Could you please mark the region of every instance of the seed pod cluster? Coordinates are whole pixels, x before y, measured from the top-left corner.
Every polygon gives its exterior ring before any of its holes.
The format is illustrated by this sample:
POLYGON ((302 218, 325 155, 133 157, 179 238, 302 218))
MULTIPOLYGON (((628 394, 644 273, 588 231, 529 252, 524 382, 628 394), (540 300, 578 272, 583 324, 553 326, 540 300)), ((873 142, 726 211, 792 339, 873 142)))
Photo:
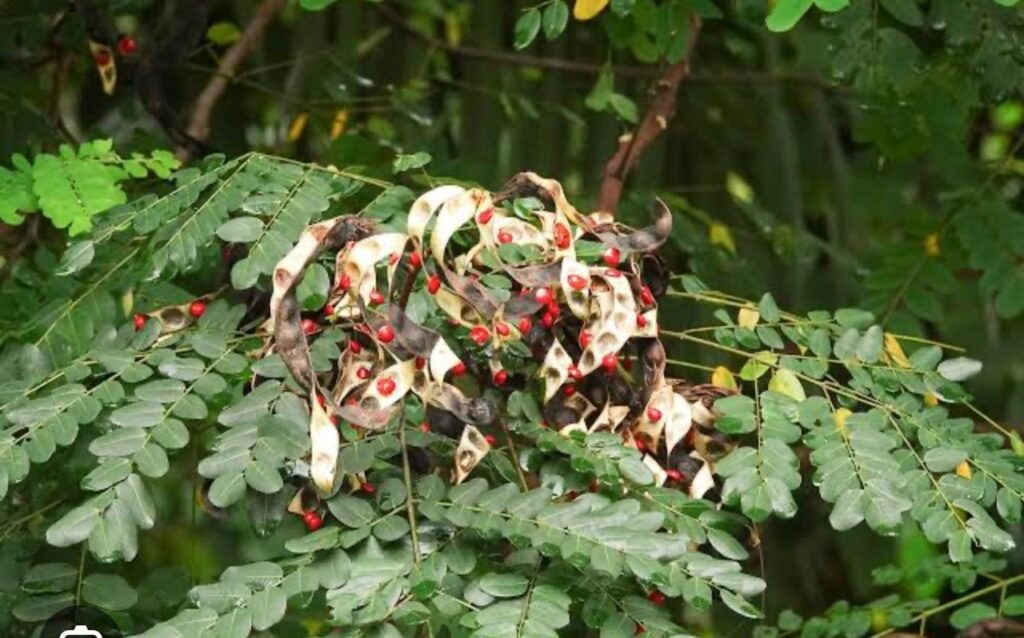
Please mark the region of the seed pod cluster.
POLYGON ((481 388, 492 388, 491 398, 513 389, 532 391, 543 404, 548 425, 565 433, 611 431, 642 452, 659 483, 678 482, 698 498, 714 487, 711 463, 697 450, 698 427, 710 427, 714 410, 695 389, 665 378, 665 354, 658 338, 658 296, 665 291, 665 271, 655 253, 671 233, 672 215, 661 201, 656 202, 654 223, 640 230, 629 229, 602 213, 583 215, 567 201, 559 182, 523 172, 497 193, 448 185, 425 192, 411 205, 405 232, 374 233, 367 221, 347 216, 313 224, 275 268, 271 313, 275 347, 300 385, 309 392, 311 406, 312 478, 319 491, 328 493, 337 486, 335 460, 338 439, 323 430, 326 423, 343 419, 367 430, 383 428, 411 395, 427 407, 425 429, 458 440, 451 476, 455 483, 464 480, 490 451, 493 439, 479 430, 499 421, 500 406, 478 394, 481 388), (348 341, 333 375, 315 375, 309 359, 309 337, 296 310, 295 289, 304 271, 325 250, 336 250, 334 287, 327 304, 329 319, 346 329, 348 341), (421 290, 437 309, 423 325, 410 317, 406 303, 413 290, 421 290), (475 386, 456 380, 467 370, 476 381, 475 386), (541 206, 520 207, 515 200, 527 197, 541 206), (315 396, 327 397, 321 408, 315 396))

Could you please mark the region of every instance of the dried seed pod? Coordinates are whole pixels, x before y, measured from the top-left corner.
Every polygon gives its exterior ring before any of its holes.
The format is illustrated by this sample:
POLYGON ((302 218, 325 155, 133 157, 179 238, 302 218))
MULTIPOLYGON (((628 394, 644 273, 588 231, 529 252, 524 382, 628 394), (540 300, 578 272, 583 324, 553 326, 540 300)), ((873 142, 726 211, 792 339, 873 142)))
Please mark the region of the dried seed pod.
POLYGON ((463 431, 455 453, 455 470, 453 480, 454 485, 463 482, 489 451, 491 447, 486 438, 473 425, 467 425, 463 431))
POLYGON ((661 487, 665 482, 668 476, 666 472, 653 456, 645 454, 642 459, 643 463, 650 469, 653 475, 655 485, 661 487))
POLYGON ((310 404, 311 408, 310 427, 309 431, 311 444, 310 474, 314 484, 323 493, 328 494, 332 493, 334 489, 340 439, 338 431, 318 401, 312 400, 310 404))
POLYGON ((646 253, 654 251, 662 245, 671 234, 672 224, 671 212, 662 200, 656 199, 654 205, 655 220, 653 224, 643 229, 630 232, 624 231, 622 226, 614 223, 610 231, 603 228, 595 228, 594 233, 606 245, 617 248, 623 252, 630 252, 646 253))
POLYGON ((692 425, 692 416, 689 402, 683 397, 676 393, 671 393, 671 411, 667 416, 667 421, 665 427, 665 442, 667 454, 671 454, 672 450, 685 438, 692 425))
POLYGON ((430 220, 442 205, 449 200, 464 194, 467 190, 457 185, 444 185, 428 191, 417 198, 410 209, 407 224, 408 234, 416 240, 417 246, 422 246, 423 237, 430 220))
POLYGON ((539 374, 545 383, 545 402, 549 401, 569 377, 568 372, 569 368, 573 363, 566 350, 556 338, 547 353, 541 367, 539 374))

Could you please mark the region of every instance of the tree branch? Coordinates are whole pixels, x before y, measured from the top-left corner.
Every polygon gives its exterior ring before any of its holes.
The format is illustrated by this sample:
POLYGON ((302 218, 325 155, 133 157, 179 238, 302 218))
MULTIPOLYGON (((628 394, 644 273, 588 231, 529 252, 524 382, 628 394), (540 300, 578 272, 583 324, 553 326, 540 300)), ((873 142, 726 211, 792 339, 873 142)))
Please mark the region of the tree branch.
POLYGON ((598 202, 598 209, 614 213, 618 205, 626 178, 637 162, 640 156, 666 129, 676 110, 676 97, 679 86, 690 74, 689 60, 697 42, 701 26, 699 19, 694 18, 692 25, 692 33, 687 52, 682 60, 666 67, 654 85, 652 97, 643 118, 633 133, 620 138, 618 147, 604 167, 598 202))
MULTIPOLYGON (((196 100, 186 132, 189 137, 200 142, 207 140, 210 134, 210 122, 213 111, 227 89, 236 71, 250 54, 277 13, 284 7, 286 0, 263 0, 256 10, 255 14, 245 28, 240 37, 223 56, 218 65, 217 71, 210 79, 196 100)), ((176 154, 183 161, 187 160, 191 154, 191 150, 183 146, 178 148, 176 154)))

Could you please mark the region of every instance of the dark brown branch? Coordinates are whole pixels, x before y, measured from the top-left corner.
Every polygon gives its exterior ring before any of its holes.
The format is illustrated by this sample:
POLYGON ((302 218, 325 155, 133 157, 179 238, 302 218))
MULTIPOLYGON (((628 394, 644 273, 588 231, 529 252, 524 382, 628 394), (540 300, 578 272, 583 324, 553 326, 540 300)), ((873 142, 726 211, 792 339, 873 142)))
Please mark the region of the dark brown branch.
POLYGON ((619 146, 604 167, 598 202, 598 209, 614 213, 618 205, 626 178, 642 154, 666 129, 676 110, 676 98, 679 85, 691 74, 689 61, 699 36, 701 24, 696 17, 692 23, 692 31, 688 49, 682 60, 666 67, 657 80, 653 89, 653 94, 643 118, 633 133, 620 138, 619 146))
MULTIPOLYGON (((275 16, 285 5, 285 0, 263 0, 256 10, 255 14, 245 28, 240 37, 223 56, 218 64, 217 73, 212 76, 196 100, 186 133, 190 138, 200 142, 206 141, 210 134, 210 123, 213 111, 227 89, 236 71, 250 54, 275 16)), ((178 147, 177 154, 179 158, 185 160, 191 155, 190 150, 184 147, 178 147)))

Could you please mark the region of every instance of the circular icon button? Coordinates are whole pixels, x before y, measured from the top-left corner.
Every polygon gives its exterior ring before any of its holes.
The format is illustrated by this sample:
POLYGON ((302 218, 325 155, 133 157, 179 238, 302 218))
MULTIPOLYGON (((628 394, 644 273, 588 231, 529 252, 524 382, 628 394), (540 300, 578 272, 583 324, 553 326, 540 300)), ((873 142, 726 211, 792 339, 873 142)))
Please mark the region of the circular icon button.
POLYGON ((95 608, 83 605, 63 609, 45 623, 39 634, 39 638, 123 638, 124 634, 113 619, 105 613, 95 608))

